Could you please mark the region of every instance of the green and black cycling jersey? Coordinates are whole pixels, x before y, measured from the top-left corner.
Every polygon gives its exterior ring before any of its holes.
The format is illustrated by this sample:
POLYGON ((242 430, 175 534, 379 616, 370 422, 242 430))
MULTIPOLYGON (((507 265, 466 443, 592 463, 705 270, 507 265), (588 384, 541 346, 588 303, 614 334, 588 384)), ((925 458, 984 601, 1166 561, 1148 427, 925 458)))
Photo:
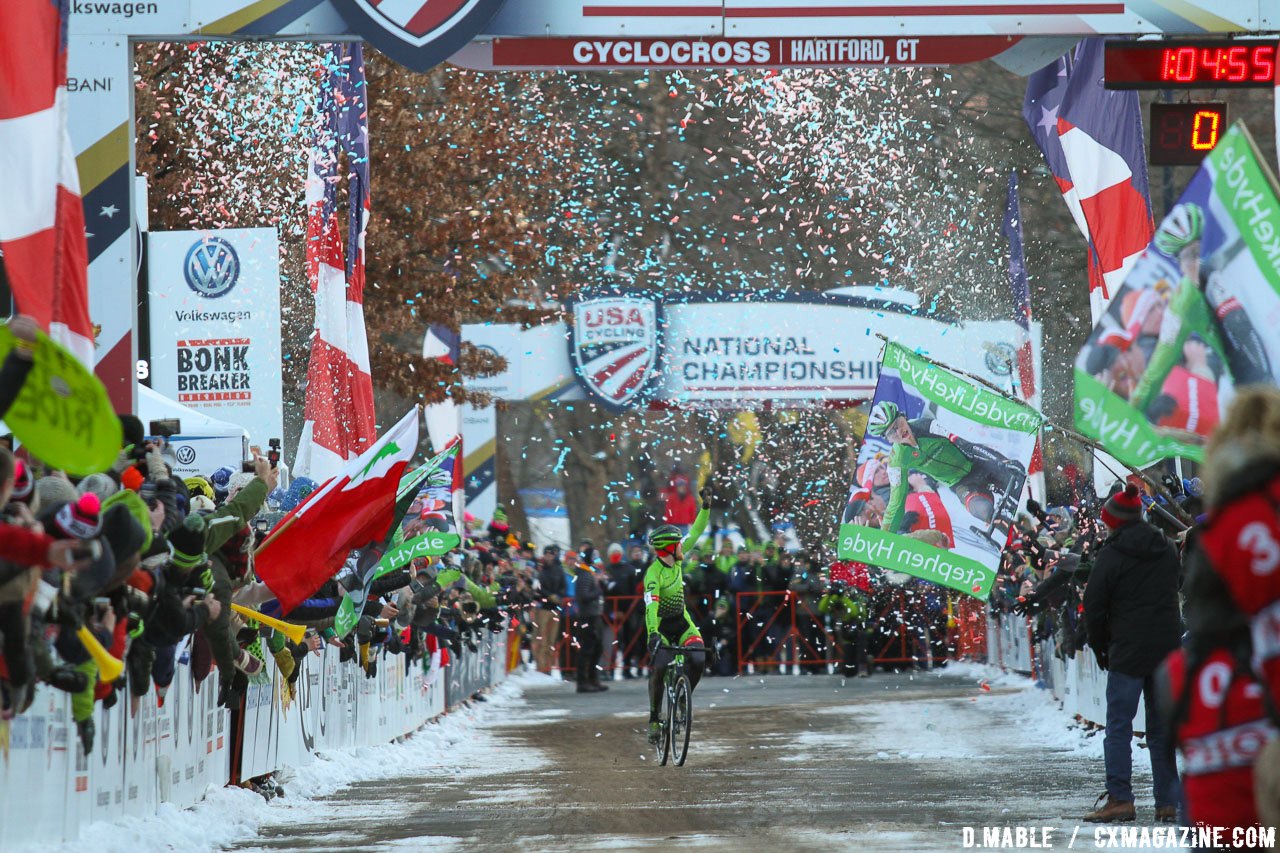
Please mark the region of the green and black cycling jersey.
MULTIPOLYGON (((656 557, 646 571, 643 579, 646 629, 649 637, 658 632, 667 644, 682 645, 690 638, 700 636, 700 632, 687 611, 685 604, 683 566, 678 560, 670 566, 665 565, 656 557)), ((682 543, 684 549, 692 548, 704 532, 709 519, 709 510, 704 507, 700 511, 682 543)))

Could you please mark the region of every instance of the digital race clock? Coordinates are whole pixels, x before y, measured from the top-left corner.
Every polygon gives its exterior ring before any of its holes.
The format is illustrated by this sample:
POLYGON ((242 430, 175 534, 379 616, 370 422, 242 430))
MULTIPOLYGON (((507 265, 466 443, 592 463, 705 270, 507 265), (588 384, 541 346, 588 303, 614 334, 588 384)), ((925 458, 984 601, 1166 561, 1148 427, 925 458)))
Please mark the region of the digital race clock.
POLYGON ((1268 87, 1276 85, 1277 41, 1175 41, 1161 40, 1148 42, 1115 41, 1105 44, 1105 84, 1107 89, 1172 89, 1246 87, 1268 87))

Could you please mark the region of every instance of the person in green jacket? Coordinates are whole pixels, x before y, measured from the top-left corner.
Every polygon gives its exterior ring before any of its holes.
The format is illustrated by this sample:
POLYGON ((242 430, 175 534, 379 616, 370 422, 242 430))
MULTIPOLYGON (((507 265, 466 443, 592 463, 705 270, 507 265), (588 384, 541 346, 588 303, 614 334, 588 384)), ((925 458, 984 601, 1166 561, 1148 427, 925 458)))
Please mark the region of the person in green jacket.
POLYGON ((231 601, 234 585, 225 555, 221 551, 225 543, 245 531, 248 523, 261 509, 268 493, 276 486, 278 474, 265 457, 257 456, 254 461, 254 477, 215 511, 202 517, 204 532, 204 554, 201 584, 221 605, 220 613, 203 628, 220 676, 219 705, 234 707, 247 688, 249 675, 255 675, 263 669, 261 661, 239 647, 231 625, 231 601))
POLYGON ((909 421, 894 402, 883 401, 875 405, 870 415, 867 429, 871 434, 888 440, 892 445, 887 465, 891 488, 880 528, 890 532, 898 530, 910 489, 908 473, 918 471, 949 487, 961 501, 970 514, 985 523, 991 523, 995 513, 994 491, 1004 494, 1021 494, 1026 472, 1021 465, 988 448, 946 433, 928 416, 909 421))
POLYGON ((869 609, 865 596, 856 589, 851 590, 845 581, 836 580, 818 602, 819 612, 830 617, 833 624, 833 637, 838 647, 841 664, 841 674, 850 677, 858 675, 860 668, 862 677, 870 677, 872 662, 867 652, 867 624, 869 609))
POLYGON ((646 626, 651 670, 649 680, 650 713, 649 743, 657 743, 660 733, 659 712, 665 672, 675 656, 671 650, 662 646, 686 646, 690 649, 685 653, 691 690, 697 686, 706 664, 705 644, 696 625, 686 608, 683 571, 684 549, 693 547, 705 530, 710 516, 705 489, 700 495, 701 507, 687 535, 682 537, 680 529, 670 524, 660 526, 650 533, 648 541, 656 556, 644 574, 643 582, 646 626))

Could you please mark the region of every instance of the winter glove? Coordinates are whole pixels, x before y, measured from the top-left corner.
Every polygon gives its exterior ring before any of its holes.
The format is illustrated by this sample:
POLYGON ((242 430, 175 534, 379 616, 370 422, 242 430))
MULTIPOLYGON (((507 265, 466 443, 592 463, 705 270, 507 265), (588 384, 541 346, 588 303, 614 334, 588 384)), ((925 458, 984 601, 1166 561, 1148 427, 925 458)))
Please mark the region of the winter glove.
POLYGON ((1095 657, 1100 669, 1105 671, 1108 670, 1109 662, 1109 656, 1107 652, 1100 650, 1095 650, 1095 657))
POLYGON ((705 508, 709 507, 710 503, 710 493, 708 488, 704 487, 699 492, 699 498, 701 506, 705 508))
POLYGON ((706 645, 706 663, 707 667, 714 667, 718 663, 719 657, 717 648, 715 642, 706 645))
POLYGON ((655 632, 648 637, 648 655, 651 660, 655 657, 659 647, 661 644, 661 636, 655 632))

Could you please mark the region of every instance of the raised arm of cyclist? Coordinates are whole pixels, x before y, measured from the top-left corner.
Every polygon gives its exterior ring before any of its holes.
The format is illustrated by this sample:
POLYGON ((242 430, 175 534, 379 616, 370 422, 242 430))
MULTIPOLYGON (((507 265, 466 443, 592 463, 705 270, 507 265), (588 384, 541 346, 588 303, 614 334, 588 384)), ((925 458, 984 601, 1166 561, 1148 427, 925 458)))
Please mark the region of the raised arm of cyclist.
POLYGON ((704 491, 700 496, 702 503, 700 510, 687 535, 682 538, 680 530, 672 525, 661 525, 650 534, 648 540, 656 556, 644 574, 645 619, 651 663, 649 686, 650 700, 649 740, 656 743, 660 733, 658 718, 664 675, 675 655, 662 645, 688 645, 691 649, 686 655, 691 690, 696 687, 705 666, 705 653, 700 632, 686 610, 682 566, 685 548, 691 548, 703 534, 709 519, 709 510, 704 491))

